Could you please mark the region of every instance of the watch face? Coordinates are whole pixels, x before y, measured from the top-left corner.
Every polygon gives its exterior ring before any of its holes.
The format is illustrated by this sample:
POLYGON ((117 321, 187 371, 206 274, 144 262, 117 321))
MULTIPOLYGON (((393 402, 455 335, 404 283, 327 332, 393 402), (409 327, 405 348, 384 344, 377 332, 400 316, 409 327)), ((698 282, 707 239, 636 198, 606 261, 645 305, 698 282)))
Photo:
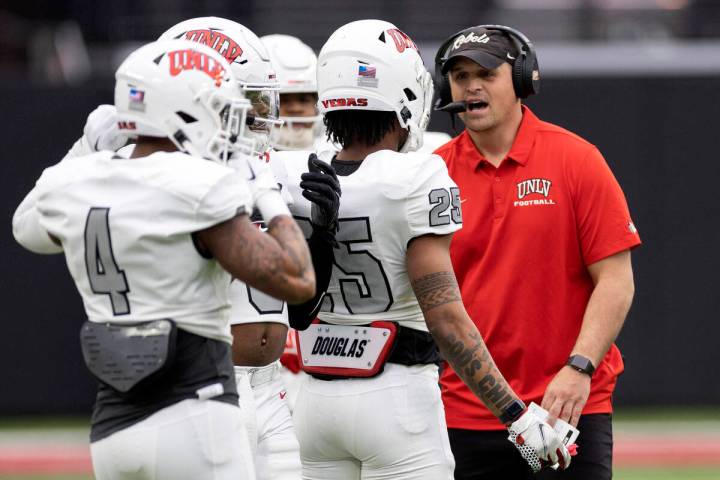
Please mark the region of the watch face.
POLYGON ((590 375, 594 372, 594 367, 591 361, 588 359, 579 355, 572 355, 569 359, 567 364, 572 367, 581 372, 590 375))

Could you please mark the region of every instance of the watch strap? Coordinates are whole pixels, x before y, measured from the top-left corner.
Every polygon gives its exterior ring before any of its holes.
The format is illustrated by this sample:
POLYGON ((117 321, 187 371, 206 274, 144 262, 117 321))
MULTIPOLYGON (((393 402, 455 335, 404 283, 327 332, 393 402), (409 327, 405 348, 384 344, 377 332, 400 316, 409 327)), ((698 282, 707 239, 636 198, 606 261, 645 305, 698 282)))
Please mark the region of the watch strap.
POLYGON ((499 419, 503 424, 508 425, 512 423, 518 419, 522 415, 526 409, 525 405, 520 399, 516 399, 506 406, 499 418, 499 419))

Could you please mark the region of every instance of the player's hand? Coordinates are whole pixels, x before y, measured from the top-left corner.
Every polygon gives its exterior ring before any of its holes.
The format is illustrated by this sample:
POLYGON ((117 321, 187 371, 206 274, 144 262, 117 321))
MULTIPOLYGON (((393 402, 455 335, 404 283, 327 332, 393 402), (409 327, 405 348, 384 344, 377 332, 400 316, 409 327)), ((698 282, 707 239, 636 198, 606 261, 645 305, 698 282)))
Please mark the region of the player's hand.
POLYGON ((94 152, 106 150, 116 151, 128 143, 129 137, 119 132, 116 114, 116 108, 112 105, 100 105, 89 114, 84 129, 84 137, 88 147, 94 152))
POLYGON ((312 203, 311 210, 311 221, 314 227, 324 229, 334 234, 338 228, 338 215, 340 203, 341 187, 334 168, 321 160, 314 154, 310 154, 308 161, 308 172, 302 174, 300 186, 302 190, 302 195, 312 203))
POLYGON ((571 459, 570 453, 555 430, 550 425, 536 417, 530 411, 526 411, 522 416, 508 427, 509 435, 508 440, 516 446, 522 456, 534 472, 538 471, 545 465, 553 466, 558 465, 560 469, 565 469, 569 466, 571 459))
POLYGON ((550 418, 559 418, 566 421, 576 428, 580 416, 589 396, 591 383, 591 379, 589 375, 577 371, 570 367, 565 366, 555 376, 546 389, 541 405, 543 408, 549 412, 550 418))
POLYGON ((255 201, 269 191, 279 191, 280 187, 269 165, 269 156, 265 155, 260 156, 235 153, 228 162, 228 166, 232 168, 245 178, 250 188, 254 201, 255 201))

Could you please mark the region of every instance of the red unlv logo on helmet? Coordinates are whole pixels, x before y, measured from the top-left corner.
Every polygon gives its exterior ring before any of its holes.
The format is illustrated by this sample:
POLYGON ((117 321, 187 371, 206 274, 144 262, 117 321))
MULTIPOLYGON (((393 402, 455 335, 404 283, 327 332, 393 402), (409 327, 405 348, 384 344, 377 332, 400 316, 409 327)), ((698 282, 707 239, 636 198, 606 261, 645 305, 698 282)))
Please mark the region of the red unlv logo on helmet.
POLYGON ((368 105, 368 98, 356 98, 351 97, 347 98, 328 99, 322 101, 324 108, 347 107, 351 106, 364 107, 368 105))
POLYGON ((222 64, 204 53, 196 51, 192 49, 179 50, 168 52, 171 76, 176 76, 184 71, 191 70, 198 70, 203 72, 215 80, 215 85, 220 86, 225 70, 222 64))
POLYGON ((232 62, 243 53, 242 48, 233 40, 222 32, 216 31, 209 29, 202 29, 198 30, 192 30, 185 33, 185 39, 206 45, 214 49, 230 62, 232 62))
POLYGON ((407 49, 407 48, 411 48, 415 50, 419 53, 419 51, 416 45, 411 38, 399 29, 391 29, 386 32, 393 38, 397 50, 401 53, 407 49))

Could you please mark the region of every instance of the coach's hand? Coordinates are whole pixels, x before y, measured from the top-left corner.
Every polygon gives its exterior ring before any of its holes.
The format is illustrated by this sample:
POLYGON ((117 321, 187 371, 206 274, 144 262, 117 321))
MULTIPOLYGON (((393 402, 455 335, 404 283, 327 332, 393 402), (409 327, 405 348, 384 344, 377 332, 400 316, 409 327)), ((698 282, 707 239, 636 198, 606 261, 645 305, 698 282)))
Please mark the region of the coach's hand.
POLYGON ((546 389, 541 405, 545 409, 549 412, 551 418, 559 418, 567 422, 576 428, 580 416, 589 396, 591 381, 591 377, 584 373, 579 372, 571 367, 565 366, 555 376, 546 389))
POLYGON ((120 133, 116 116, 116 108, 112 105, 100 105, 89 114, 84 129, 84 139, 89 149, 94 152, 106 150, 116 151, 128 143, 128 137, 120 133))
POLYGON ((544 466, 548 465, 553 467, 558 466, 563 470, 569 466, 571 459, 570 453, 555 430, 547 423, 541 420, 530 411, 526 411, 522 416, 508 427, 509 435, 508 440, 512 442, 534 472, 538 471, 544 466))
POLYGON ((311 154, 308 159, 308 165, 309 171, 301 175, 301 180, 302 195, 312 203, 311 212, 311 221, 314 227, 324 229, 332 233, 336 232, 338 228, 338 215, 340 203, 341 187, 335 171, 333 167, 319 159, 315 154, 311 154))

